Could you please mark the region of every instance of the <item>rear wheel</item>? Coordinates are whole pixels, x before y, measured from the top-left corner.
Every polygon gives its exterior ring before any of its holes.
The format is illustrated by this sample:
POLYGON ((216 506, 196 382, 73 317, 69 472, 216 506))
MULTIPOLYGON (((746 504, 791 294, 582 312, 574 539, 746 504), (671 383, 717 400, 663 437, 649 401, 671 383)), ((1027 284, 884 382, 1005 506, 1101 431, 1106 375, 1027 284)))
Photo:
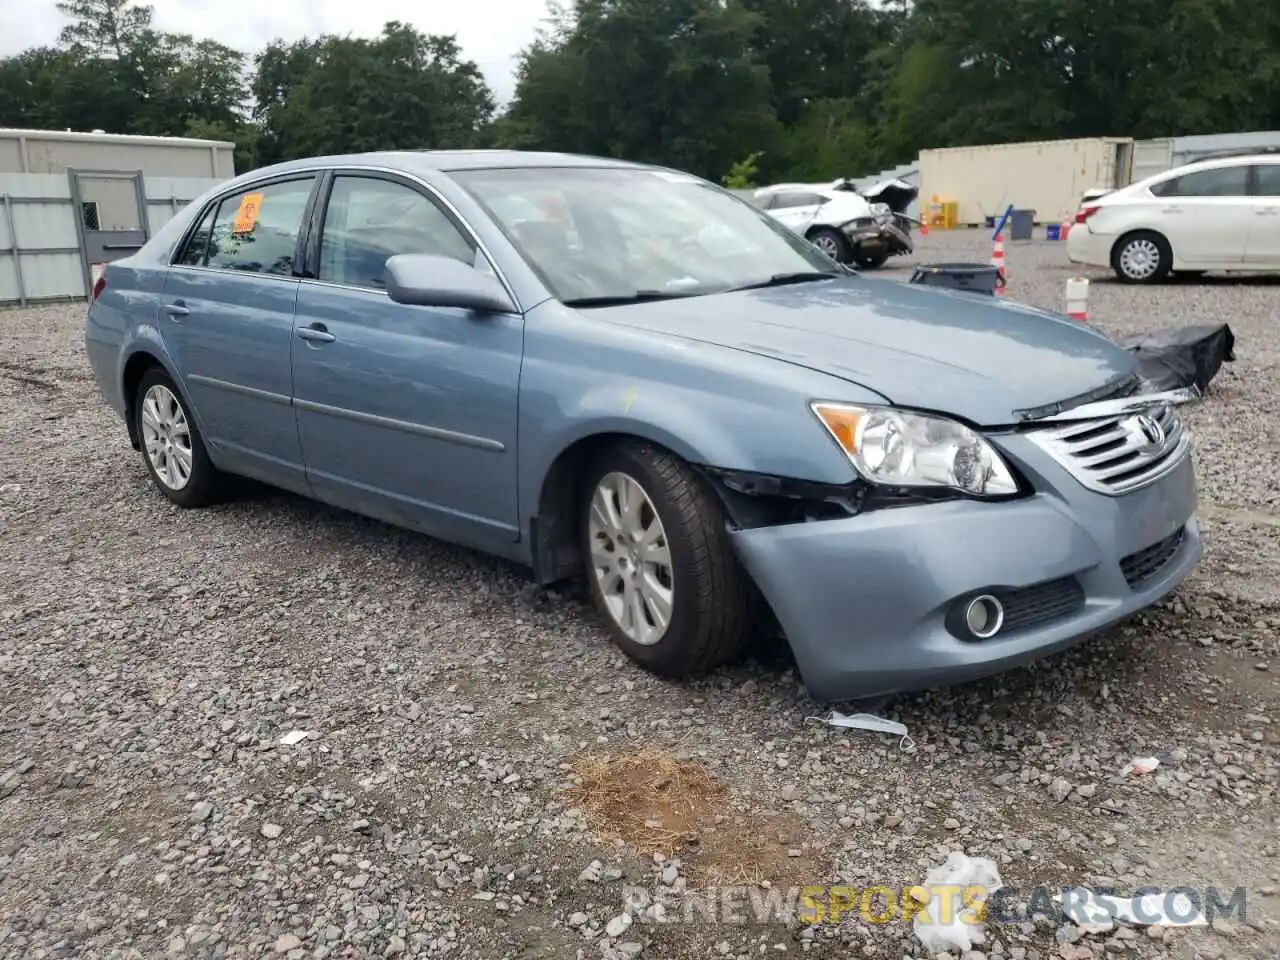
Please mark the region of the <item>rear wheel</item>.
POLYGON ((586 572, 590 591, 616 645, 633 660, 657 674, 678 679, 706 672, 735 657, 750 633, 751 586, 730 545, 722 506, 708 485, 676 456, 638 441, 615 446, 597 458, 588 472, 581 506, 586 572))
POLYGON ((806 238, 825 254, 840 263, 847 264, 853 260, 853 250, 847 237, 838 230, 830 227, 817 227, 810 230, 806 238))
POLYGON ((886 249, 872 254, 855 254, 854 261, 857 266, 864 269, 877 269, 883 266, 887 261, 890 255, 886 249))
POLYGON ((1157 283, 1166 278, 1172 269, 1172 250, 1167 240, 1161 235, 1152 231, 1137 231, 1121 238, 1112 249, 1112 266, 1118 278, 1125 283, 1157 283))
POLYGON ((154 485, 173 503, 190 508, 204 506, 217 501, 225 493, 225 478, 210 461, 198 429, 177 386, 163 369, 157 366, 146 371, 139 382, 133 407, 144 463, 154 485))

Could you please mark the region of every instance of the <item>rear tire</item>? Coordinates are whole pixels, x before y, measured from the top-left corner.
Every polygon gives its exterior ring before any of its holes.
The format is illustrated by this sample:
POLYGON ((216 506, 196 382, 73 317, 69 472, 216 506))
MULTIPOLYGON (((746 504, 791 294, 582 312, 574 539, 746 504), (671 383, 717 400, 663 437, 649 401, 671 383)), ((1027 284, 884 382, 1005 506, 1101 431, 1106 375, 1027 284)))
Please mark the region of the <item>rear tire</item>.
POLYGON ((156 366, 145 371, 138 385, 132 409, 144 463, 153 485, 170 501, 184 508, 197 508, 218 502, 226 493, 226 477, 217 470, 209 459, 204 443, 184 397, 172 379, 163 368, 156 366))
POLYGON ((1166 239, 1159 233, 1144 230, 1131 233, 1120 238, 1112 249, 1112 267, 1121 282, 1138 284, 1145 283, 1149 284, 1162 282, 1171 272, 1173 257, 1171 247, 1166 239))
POLYGON ((855 254, 854 261, 857 267, 864 269, 877 269, 883 266, 888 260, 890 255, 888 250, 869 255, 861 254, 855 254))
POLYGON ((753 588, 730 543, 723 508, 708 484, 676 456, 639 441, 620 444, 601 453, 588 469, 580 507, 585 571, 591 595, 616 644, 629 658, 656 674, 671 678, 686 678, 710 671, 737 656, 750 634, 753 588))
POLYGON ((852 247, 847 237, 838 230, 830 227, 817 227, 810 230, 806 235, 806 239, 823 252, 842 264, 848 264, 852 261, 854 254, 852 247))

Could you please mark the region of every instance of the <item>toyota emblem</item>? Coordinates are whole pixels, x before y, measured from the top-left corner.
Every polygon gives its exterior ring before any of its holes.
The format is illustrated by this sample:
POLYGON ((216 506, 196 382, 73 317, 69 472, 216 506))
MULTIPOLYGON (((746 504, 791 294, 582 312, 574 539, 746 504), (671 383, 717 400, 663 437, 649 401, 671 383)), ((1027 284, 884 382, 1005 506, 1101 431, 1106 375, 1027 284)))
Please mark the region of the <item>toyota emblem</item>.
POLYGON ((1134 419, 1134 425, 1146 441, 1146 449, 1156 449, 1163 445, 1166 438, 1164 429, 1158 420, 1148 414, 1141 414, 1134 419))

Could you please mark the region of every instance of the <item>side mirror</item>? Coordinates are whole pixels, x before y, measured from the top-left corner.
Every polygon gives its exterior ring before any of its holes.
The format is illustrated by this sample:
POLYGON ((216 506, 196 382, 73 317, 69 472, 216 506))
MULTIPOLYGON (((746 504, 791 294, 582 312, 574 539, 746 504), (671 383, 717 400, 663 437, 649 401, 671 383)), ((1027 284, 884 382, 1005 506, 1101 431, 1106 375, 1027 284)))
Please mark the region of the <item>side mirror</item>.
POLYGON ((514 313, 516 309, 502 284, 497 279, 453 258, 426 254, 398 254, 386 260, 384 278, 387 292, 394 302, 410 305, 460 308, 489 313, 514 313))

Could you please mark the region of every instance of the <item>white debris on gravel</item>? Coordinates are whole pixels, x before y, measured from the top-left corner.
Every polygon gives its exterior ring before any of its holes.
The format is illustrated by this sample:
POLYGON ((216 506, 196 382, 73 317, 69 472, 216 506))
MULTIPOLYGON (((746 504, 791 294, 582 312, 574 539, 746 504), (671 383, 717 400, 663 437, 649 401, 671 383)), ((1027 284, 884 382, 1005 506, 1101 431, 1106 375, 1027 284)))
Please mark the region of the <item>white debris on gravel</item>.
MULTIPOLYGON (((788 884, 910 884, 953 849, 992 859, 1024 908, 1035 884, 1130 891, 1145 885, 1249 887, 1247 918, 1232 918, 1231 936, 1209 930, 1059 940, 1060 918, 988 925, 985 956, 1024 960, 1083 955, 1166 956, 1192 943, 1204 958, 1277 950, 1276 898, 1254 893, 1280 885, 1280 842, 1275 831, 1280 663, 1280 494, 1273 475, 1280 446, 1280 284, 1226 282, 1126 288, 1091 271, 1090 319, 1114 334, 1226 318, 1237 335, 1237 355, 1201 403, 1183 409, 1195 434, 1207 557, 1190 582, 1156 610, 1052 660, 958 689, 895 698, 883 711, 909 726, 916 749, 803 721, 828 709, 805 698, 786 659, 770 652, 690 685, 660 682, 616 653, 576 590, 537 591, 519 568, 286 495, 254 490, 220 508, 184 513, 152 491, 120 421, 101 402, 83 353, 83 304, 0 312, 0 958, 459 957, 737 957, 892 958, 924 956, 908 922, 870 923, 853 912, 815 924, 686 922, 671 901, 630 912, 624 891, 662 883, 651 859, 601 836, 562 796, 581 753, 645 744, 699 760, 731 790, 720 816, 785 816, 802 833, 777 848, 788 884), (1140 778, 1115 776, 1132 758, 1159 755, 1160 768, 1140 778), (324 739, 281 748, 284 732, 323 729, 324 739), (631 917, 621 940, 607 938, 610 920, 631 917), (599 880, 579 877, 597 859, 599 880)), ((1012 298, 1060 310, 1069 275, 1061 244, 1006 244, 1012 298)), ((704 822, 679 856, 690 891, 708 876, 706 854, 731 841, 768 842, 776 823, 704 822)), ((985 262, 990 244, 981 232, 932 233, 917 260, 985 262)), ((905 281, 911 266, 894 260, 883 278, 905 281)))

